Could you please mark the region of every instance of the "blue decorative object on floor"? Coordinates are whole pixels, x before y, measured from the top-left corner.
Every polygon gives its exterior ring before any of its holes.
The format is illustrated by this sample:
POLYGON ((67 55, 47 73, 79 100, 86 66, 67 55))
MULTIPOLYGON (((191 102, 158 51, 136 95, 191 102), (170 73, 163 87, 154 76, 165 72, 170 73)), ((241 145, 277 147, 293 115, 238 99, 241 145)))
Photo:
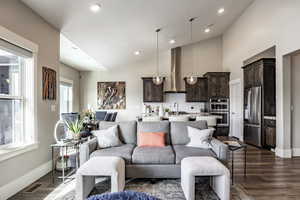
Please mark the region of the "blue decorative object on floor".
POLYGON ((88 198, 87 200, 159 200, 158 198, 151 196, 150 196, 145 193, 138 192, 132 191, 123 191, 125 192, 108 193, 99 195, 95 195, 88 198))

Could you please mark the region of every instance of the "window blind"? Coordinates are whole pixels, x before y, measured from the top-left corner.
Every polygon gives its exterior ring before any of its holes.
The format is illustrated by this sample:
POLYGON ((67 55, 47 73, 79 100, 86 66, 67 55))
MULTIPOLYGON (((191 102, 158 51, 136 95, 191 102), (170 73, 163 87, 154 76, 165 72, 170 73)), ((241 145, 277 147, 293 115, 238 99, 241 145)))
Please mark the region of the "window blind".
POLYGON ((29 58, 33 57, 33 53, 32 52, 28 50, 13 44, 5 40, 0 38, 0 48, 1 48, 6 51, 16 55, 21 56, 19 57, 29 58))

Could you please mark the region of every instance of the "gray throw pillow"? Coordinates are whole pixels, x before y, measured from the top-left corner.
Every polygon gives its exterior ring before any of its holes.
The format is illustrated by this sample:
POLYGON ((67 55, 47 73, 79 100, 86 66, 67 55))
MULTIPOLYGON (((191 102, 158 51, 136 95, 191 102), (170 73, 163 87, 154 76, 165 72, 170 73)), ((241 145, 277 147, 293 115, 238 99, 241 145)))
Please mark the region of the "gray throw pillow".
POLYGON ((117 124, 116 126, 113 126, 107 129, 101 130, 92 131, 92 133, 95 137, 96 136, 98 143, 98 147, 101 148, 107 148, 111 147, 120 146, 122 143, 119 138, 118 128, 117 124))

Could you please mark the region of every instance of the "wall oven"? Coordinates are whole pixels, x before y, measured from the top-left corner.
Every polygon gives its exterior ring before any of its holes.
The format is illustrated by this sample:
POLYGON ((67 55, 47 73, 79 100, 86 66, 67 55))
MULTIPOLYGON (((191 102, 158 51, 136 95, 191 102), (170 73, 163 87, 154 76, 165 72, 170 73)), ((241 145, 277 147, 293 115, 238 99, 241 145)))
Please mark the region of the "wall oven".
POLYGON ((209 102, 209 106, 210 114, 215 115, 220 117, 217 120, 217 126, 220 127, 229 127, 230 117, 229 114, 229 99, 227 98, 211 98, 209 102))
POLYGON ((229 112, 211 112, 209 113, 216 116, 220 116, 217 119, 217 126, 220 127, 228 127, 229 125, 229 112))

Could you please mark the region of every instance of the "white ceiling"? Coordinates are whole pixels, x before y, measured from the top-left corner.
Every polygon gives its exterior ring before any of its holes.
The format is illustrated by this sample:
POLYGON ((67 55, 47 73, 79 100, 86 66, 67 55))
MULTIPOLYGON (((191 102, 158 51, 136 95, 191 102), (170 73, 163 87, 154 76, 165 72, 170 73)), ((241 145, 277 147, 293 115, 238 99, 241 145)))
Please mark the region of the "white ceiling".
MULTIPOLYGON (((155 55, 155 29, 162 27, 160 38, 160 50, 166 50, 176 46, 181 46, 191 43, 189 33, 189 26, 188 19, 192 17, 199 17, 194 23, 194 42, 199 41, 220 35, 225 31, 228 26, 234 22, 241 14, 254 0, 126 0, 49 0, 45 1, 37 0, 21 0, 39 14, 46 20, 57 28, 76 46, 82 51, 98 62, 99 69, 102 65, 107 68, 119 66, 155 55), (100 3, 102 8, 99 13, 94 13, 89 10, 89 6, 94 3, 100 3), (214 24, 211 33, 205 34, 203 31, 208 24, 214 24), (225 7, 225 13, 221 16, 217 16, 217 10, 221 7, 225 7), (176 44, 170 45, 168 42, 171 38, 176 40, 176 44), (137 49, 142 52, 140 56, 135 56, 134 53, 137 49)), ((95 67, 80 66, 83 64, 77 64, 80 70, 91 70, 95 67)))
POLYGON ((93 58, 83 51, 76 45, 62 34, 60 36, 60 61, 81 71, 90 71, 105 70, 105 69, 102 64, 98 62, 93 58))

